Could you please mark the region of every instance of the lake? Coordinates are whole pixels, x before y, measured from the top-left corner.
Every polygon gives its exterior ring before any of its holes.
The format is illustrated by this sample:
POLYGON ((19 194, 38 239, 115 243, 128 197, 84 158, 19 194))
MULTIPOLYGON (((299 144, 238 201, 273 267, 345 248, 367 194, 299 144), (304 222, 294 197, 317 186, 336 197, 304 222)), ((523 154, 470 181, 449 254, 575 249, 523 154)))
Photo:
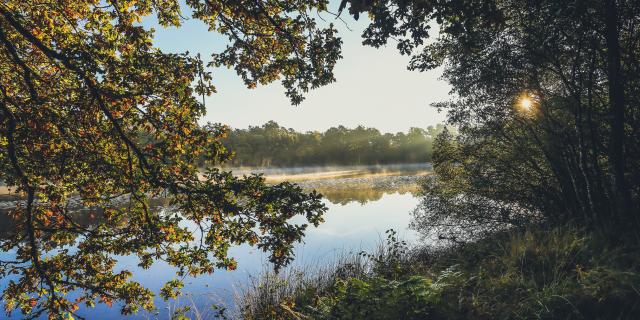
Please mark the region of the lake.
MULTIPOLYGON (((397 230, 402 239, 414 240, 417 236, 407 228, 410 221, 410 213, 418 202, 416 196, 419 180, 431 170, 428 165, 397 166, 304 168, 292 168, 260 170, 252 169, 238 169, 233 172, 241 175, 250 172, 264 173, 270 183, 276 183, 283 180, 294 181, 307 190, 316 189, 325 196, 324 202, 328 208, 324 222, 317 228, 309 227, 303 243, 298 244, 295 251, 296 257, 292 267, 310 266, 329 263, 342 253, 366 251, 372 251, 385 237, 384 232, 389 229, 397 230)), ((184 296, 177 300, 166 303, 160 299, 156 299, 157 313, 141 313, 127 318, 134 319, 168 319, 172 309, 179 305, 195 306, 202 314, 211 314, 210 305, 217 304, 233 309, 235 298, 252 276, 256 277, 269 266, 265 263, 267 255, 256 249, 248 246, 240 246, 232 249, 230 254, 238 260, 238 268, 234 271, 218 270, 211 275, 185 279, 184 296)), ((157 263, 147 270, 139 269, 136 257, 120 257, 117 268, 132 271, 134 280, 157 293, 165 282, 174 278, 175 269, 162 263, 157 263)), ((92 309, 80 310, 80 314, 90 319, 121 319, 117 305, 110 307, 101 304, 92 309)), ((9 229, 6 220, 0 219, 0 230, 9 229)), ((10 257, 10 253, 0 253, 0 259, 10 257)), ((9 279, 1 279, 0 287, 4 287, 9 279)), ((15 312, 11 319, 20 319, 21 315, 15 312)))

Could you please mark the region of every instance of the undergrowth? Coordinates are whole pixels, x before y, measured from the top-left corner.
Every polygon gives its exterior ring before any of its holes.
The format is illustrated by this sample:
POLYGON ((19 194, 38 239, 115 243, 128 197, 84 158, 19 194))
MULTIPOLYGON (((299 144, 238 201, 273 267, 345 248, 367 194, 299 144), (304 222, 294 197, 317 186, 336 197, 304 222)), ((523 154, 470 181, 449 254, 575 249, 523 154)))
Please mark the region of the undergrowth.
POLYGON ((268 274, 257 281, 244 293, 240 302, 241 317, 245 319, 640 319, 640 254, 636 245, 614 245, 592 233, 572 227, 565 226, 551 229, 540 227, 502 232, 476 242, 441 249, 427 248, 409 249, 406 244, 398 239, 395 232, 388 231, 387 243, 373 253, 363 253, 342 259, 334 265, 325 267, 315 272, 294 270, 282 275, 268 274))

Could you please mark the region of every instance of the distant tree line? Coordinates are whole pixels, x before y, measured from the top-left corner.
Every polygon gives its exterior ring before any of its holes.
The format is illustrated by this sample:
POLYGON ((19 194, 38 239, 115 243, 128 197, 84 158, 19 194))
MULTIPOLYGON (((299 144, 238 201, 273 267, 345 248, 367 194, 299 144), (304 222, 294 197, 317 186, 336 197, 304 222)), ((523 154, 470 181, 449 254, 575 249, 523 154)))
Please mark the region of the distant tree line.
POLYGON ((292 129, 283 127, 274 121, 270 121, 261 126, 251 126, 247 129, 235 129, 230 131, 227 139, 222 142, 227 148, 236 154, 229 164, 236 166, 284 166, 307 165, 362 165, 427 162, 431 160, 433 142, 436 136, 444 130, 445 126, 441 124, 425 128, 410 128, 408 132, 388 133, 381 133, 378 129, 361 126, 352 129, 342 126, 332 127, 323 132, 314 131, 298 132, 292 129))

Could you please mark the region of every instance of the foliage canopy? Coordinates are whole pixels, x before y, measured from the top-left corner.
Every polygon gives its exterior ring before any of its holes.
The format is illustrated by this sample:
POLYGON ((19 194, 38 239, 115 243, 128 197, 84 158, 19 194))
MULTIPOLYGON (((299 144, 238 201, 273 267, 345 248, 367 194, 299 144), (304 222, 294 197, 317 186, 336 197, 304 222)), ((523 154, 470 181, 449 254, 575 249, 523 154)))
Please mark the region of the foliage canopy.
MULTIPOLYGON (((188 0, 182 4, 177 0, 37 1, 7 0, 0 5, 0 179, 27 199, 17 202, 11 213, 16 223, 15 231, 1 236, 1 250, 15 252, 13 259, 0 261, 0 276, 12 278, 2 296, 7 313, 18 308, 26 318, 75 314, 81 304, 122 302, 123 314, 153 307, 152 293, 131 279, 128 271, 114 272, 115 255, 137 255, 144 269, 158 259, 178 268, 180 275, 209 273, 218 268, 235 268, 235 261, 226 255, 230 244, 249 243, 271 253, 270 258, 277 268, 290 261, 293 243, 300 240, 307 225, 290 223, 289 218, 300 215, 317 226, 325 209, 316 193, 308 194, 288 183, 267 187, 259 176, 239 178, 215 169, 200 173, 195 163, 204 157, 210 164, 217 164, 229 158, 220 141, 228 129, 220 125, 197 125, 205 110, 198 97, 213 94, 212 78, 199 55, 165 53, 153 46, 154 31, 141 25, 141 20, 154 15, 163 27, 180 27, 182 9, 206 23, 210 30, 229 37, 227 49, 212 56, 212 65, 234 68, 249 88, 281 79, 293 104, 301 102, 304 91, 333 82, 332 68, 340 55, 341 42, 332 26, 318 27, 312 14, 326 10, 327 1, 236 1, 188 0), (79 224, 70 211, 70 200, 99 209, 99 217, 89 224, 79 224), (172 210, 153 211, 149 206, 150 198, 168 196, 172 210), (77 300, 68 301, 66 293, 78 292, 77 300)), ((164 297, 173 296, 180 283, 172 281, 161 291, 164 297)))
POLYGON ((640 50, 639 32, 640 6, 637 1, 531 1, 509 0, 412 1, 396 0, 364 1, 342 1, 351 14, 367 12, 372 20, 363 35, 365 44, 380 47, 393 39, 401 53, 411 56, 410 69, 424 71, 444 65, 444 77, 452 86, 456 99, 436 106, 448 109, 448 121, 461 131, 455 138, 443 136, 437 144, 434 156, 435 179, 426 182, 423 205, 417 212, 416 226, 420 228, 445 227, 456 221, 466 222, 458 231, 468 231, 472 225, 486 231, 503 224, 519 225, 542 217, 550 221, 574 221, 600 229, 615 225, 616 230, 636 231, 639 225, 640 163, 640 126, 638 72, 640 64, 637 54, 640 50))

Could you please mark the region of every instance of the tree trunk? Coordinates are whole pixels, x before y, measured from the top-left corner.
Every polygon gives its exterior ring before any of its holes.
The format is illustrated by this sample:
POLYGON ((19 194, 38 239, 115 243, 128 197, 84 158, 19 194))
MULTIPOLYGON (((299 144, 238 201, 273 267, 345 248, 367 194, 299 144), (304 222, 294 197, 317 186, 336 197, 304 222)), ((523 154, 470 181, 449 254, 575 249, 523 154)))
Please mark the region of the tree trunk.
POLYGON ((625 162, 624 149, 625 97, 623 81, 621 74, 618 20, 618 12, 615 0, 606 0, 605 7, 605 34, 607 49, 609 102, 611 127, 610 140, 609 162, 611 167, 615 197, 616 207, 618 218, 632 214, 630 190, 626 181, 625 176, 626 166, 625 162))

